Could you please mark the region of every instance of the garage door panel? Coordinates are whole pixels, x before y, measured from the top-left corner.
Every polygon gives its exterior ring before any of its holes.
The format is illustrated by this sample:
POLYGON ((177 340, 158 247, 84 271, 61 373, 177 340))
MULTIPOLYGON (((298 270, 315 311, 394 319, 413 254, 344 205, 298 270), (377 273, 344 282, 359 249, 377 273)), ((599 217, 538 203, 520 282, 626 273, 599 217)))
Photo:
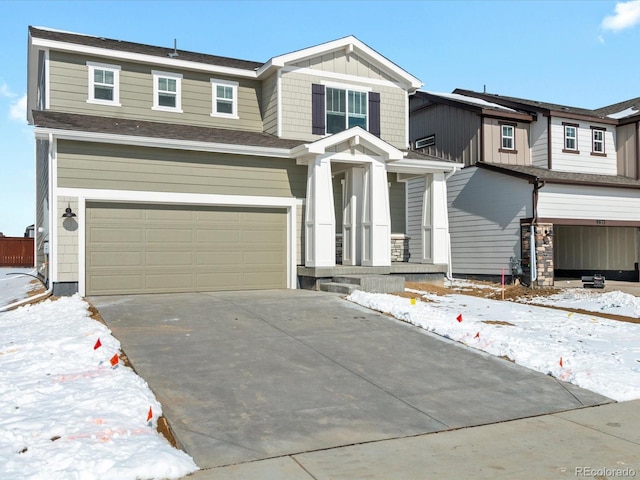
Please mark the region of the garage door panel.
POLYGON ((130 205, 101 202, 87 202, 86 281, 88 294, 147 293, 273 288, 287 288, 287 218, 285 209, 268 209, 233 207, 130 205))

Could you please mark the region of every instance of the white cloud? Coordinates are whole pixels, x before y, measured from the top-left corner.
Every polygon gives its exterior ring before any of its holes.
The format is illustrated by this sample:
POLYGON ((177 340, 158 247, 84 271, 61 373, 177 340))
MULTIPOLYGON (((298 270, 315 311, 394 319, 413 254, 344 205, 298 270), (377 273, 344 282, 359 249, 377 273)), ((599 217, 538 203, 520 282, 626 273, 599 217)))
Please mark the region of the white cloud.
POLYGON ((16 94, 12 92, 7 84, 3 82, 0 86, 0 96, 10 98, 15 98, 16 94))
POLYGON ((640 22, 640 0, 632 0, 630 1, 617 3, 615 7, 615 14, 605 17, 602 23, 602 28, 606 30, 617 32, 634 26, 640 22))
POLYGON ((12 120, 14 120, 26 122, 27 97, 26 94, 12 104, 11 103, 9 115, 12 120))

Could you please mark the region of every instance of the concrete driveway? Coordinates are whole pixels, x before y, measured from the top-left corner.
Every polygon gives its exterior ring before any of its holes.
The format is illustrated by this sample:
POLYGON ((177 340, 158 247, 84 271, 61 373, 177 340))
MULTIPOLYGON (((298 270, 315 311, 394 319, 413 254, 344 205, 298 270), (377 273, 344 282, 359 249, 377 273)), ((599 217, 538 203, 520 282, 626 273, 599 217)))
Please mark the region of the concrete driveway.
POLYGON ((278 456, 510 420, 611 402, 604 397, 465 347, 351 303, 334 294, 302 290, 90 297, 137 370, 154 391, 181 446, 203 469, 278 456))

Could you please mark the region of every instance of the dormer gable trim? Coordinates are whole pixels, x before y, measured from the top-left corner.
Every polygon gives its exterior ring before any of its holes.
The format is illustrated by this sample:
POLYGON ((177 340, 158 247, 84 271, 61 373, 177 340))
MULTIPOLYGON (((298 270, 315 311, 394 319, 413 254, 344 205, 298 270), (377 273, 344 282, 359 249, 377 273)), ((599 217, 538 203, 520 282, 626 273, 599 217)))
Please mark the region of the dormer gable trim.
POLYGON ((357 53, 378 66, 389 75, 400 81, 411 94, 422 86, 422 82, 353 36, 348 36, 339 39, 282 55, 273 57, 257 70, 257 74, 258 78, 271 73, 272 71, 283 68, 297 62, 342 49, 348 54, 357 53))

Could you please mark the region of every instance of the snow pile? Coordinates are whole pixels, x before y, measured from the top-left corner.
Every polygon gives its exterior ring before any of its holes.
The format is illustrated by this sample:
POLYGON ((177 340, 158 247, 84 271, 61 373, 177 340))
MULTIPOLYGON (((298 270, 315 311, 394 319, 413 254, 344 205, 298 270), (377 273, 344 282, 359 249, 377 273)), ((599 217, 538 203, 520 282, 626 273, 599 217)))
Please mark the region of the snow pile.
MULTIPOLYGON (((492 300, 459 294, 440 296, 422 292, 416 295, 417 301, 393 295, 368 293, 356 290, 347 299, 363 306, 386 313, 437 334, 497 356, 505 356, 519 364, 620 401, 640 399, 640 324, 633 324, 532 305, 492 300)), ((606 305, 610 301, 605 296, 599 305, 606 305)), ((565 301, 570 301, 572 295, 568 292, 565 301)), ((591 305, 596 305, 596 300, 591 300, 591 305)))
POLYGON ((635 296, 618 291, 614 291, 603 293, 585 289, 572 289, 553 295, 546 297, 541 297, 530 299, 520 299, 517 301, 532 303, 542 305, 552 305, 557 307, 579 309, 595 312, 599 312, 618 315, 635 318, 640 318, 640 299, 635 296))
POLYGON ((31 283, 35 279, 27 275, 16 275, 20 273, 36 274, 34 269, 0 268, 0 308, 16 301, 26 298, 28 293, 35 288, 31 283))
POLYGON ((182 451, 175 449, 156 430, 157 419, 162 413, 161 407, 145 382, 129 368, 117 362, 120 345, 106 326, 90 318, 87 304, 77 295, 21 308, 0 314, 0 479, 48 479, 119 480, 179 478, 198 469, 192 459, 182 451))

